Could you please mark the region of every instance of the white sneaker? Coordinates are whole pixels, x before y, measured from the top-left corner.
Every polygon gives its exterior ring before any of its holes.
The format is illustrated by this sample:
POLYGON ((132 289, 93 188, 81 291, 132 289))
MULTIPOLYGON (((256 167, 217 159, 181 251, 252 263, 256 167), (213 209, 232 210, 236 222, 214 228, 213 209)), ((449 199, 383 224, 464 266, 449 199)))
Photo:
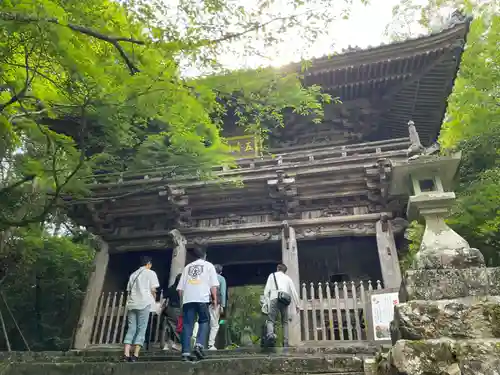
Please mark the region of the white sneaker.
POLYGON ((172 340, 169 340, 169 341, 165 343, 165 345, 162 350, 164 351, 168 351, 172 349, 171 348, 174 343, 172 340))
POLYGON ((210 351, 217 351, 217 348, 215 346, 211 346, 207 349, 210 351))
POLYGON ((180 352, 181 350, 181 346, 179 344, 173 343, 171 347, 172 351, 180 352))

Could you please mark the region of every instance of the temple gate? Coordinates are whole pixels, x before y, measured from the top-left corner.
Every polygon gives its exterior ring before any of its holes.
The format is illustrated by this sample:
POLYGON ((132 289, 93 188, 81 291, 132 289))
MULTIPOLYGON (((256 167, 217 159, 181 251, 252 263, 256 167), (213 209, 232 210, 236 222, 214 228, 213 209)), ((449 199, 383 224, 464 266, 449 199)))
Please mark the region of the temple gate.
MULTIPOLYGON (((431 144, 436 140, 459 63, 468 27, 468 23, 457 23, 442 32, 412 40, 315 60, 304 76, 305 85, 318 84, 328 93, 341 99, 343 103, 328 105, 322 125, 311 124, 307 118, 286 114, 286 126, 273 132, 263 146, 262 141, 243 134, 228 120, 223 132, 239 155, 236 169, 214 167, 219 181, 200 181, 195 175, 174 175, 168 170, 150 170, 137 173, 95 175, 90 184, 94 203, 72 201, 71 215, 79 223, 100 236, 103 245, 97 255, 79 321, 74 347, 81 349, 97 344, 119 343, 123 334, 124 296, 122 292, 129 274, 136 268, 139 254, 153 255, 155 269, 160 279, 172 281, 190 259, 190 245, 203 244, 207 246, 209 260, 224 265, 229 286, 263 283, 276 264, 282 261, 288 266, 288 273, 302 294, 302 314, 292 323, 290 342, 295 345, 307 340, 364 340, 363 300, 369 288, 399 288, 401 281, 398 250, 403 249, 403 233, 406 226, 405 213, 408 195, 389 195, 393 162, 405 162, 415 154, 435 151, 431 144)), ((297 64, 284 69, 301 69, 297 64)))

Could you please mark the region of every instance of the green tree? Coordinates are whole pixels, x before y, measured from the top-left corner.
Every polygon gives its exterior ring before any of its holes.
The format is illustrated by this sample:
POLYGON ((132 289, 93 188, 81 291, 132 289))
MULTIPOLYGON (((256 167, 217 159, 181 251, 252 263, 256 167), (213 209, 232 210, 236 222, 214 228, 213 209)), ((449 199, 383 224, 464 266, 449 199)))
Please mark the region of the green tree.
MULTIPOLYGON (((409 20, 410 26, 419 26, 424 30, 431 31, 440 25, 452 9, 460 9, 463 13, 474 15, 457 79, 452 93, 449 99, 447 112, 439 140, 444 152, 462 151, 462 161, 457 178, 456 190, 458 198, 449 221, 450 225, 468 240, 471 245, 480 249, 489 262, 496 265, 500 264, 498 250, 500 243, 500 163, 500 55, 497 50, 500 43, 500 5, 499 1, 441 0, 432 0, 423 6, 406 0, 393 9, 396 20, 409 20)), ((388 27, 388 31, 396 38, 408 36, 405 32, 411 30, 398 21, 388 27)))
MULTIPOLYGON (((70 347, 72 338, 84 293, 88 274, 94 254, 88 244, 73 242, 77 239, 68 236, 56 237, 42 230, 37 225, 26 228, 17 229, 12 232, 7 243, 8 251, 4 251, 1 257, 2 266, 8 265, 9 272, 5 276, 1 291, 1 299, 5 298, 7 305, 0 301, 0 310, 6 322, 8 337, 13 350, 25 350, 24 337, 32 350, 64 350, 70 347), (23 334, 18 332, 17 324, 23 334)), ((4 350, 7 348, 4 334, 0 331, 0 349, 4 350)))
POLYGON ((227 318, 230 339, 232 343, 239 345, 241 336, 245 328, 249 327, 255 335, 253 339, 256 340, 261 335, 261 329, 264 319, 261 313, 260 301, 260 297, 263 293, 264 287, 263 285, 255 285, 251 286, 234 287, 230 289, 230 297, 229 301, 227 318))

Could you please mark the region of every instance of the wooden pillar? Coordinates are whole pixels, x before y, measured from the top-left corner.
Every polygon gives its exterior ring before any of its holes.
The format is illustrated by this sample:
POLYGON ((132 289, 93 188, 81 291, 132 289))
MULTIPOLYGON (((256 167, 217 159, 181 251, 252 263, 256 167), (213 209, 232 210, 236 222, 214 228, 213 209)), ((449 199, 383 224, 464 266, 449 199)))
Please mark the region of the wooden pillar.
POLYGON ((385 218, 383 218, 376 223, 376 238, 380 264, 384 287, 385 288, 400 288, 402 279, 397 250, 392 227, 390 222, 385 218))
POLYGON ((100 250, 97 252, 94 260, 93 269, 89 278, 86 294, 83 302, 74 341, 74 349, 85 349, 90 343, 98 302, 100 296, 102 292, 109 260, 108 244, 102 240, 101 241, 100 250))
MULTIPOLYGON (((287 267, 287 274, 292 280, 299 295, 300 295, 299 261, 298 260, 298 248, 294 229, 287 224, 289 223, 285 221, 283 222, 282 237, 282 261, 287 267)), ((301 339, 301 326, 300 315, 293 311, 292 318, 289 324, 289 346, 299 346, 301 339)), ((295 305, 293 307, 295 310, 295 305)))
POLYGON ((172 256, 172 260, 170 269, 169 280, 169 286, 173 284, 177 275, 182 272, 186 264, 186 253, 187 255, 186 244, 187 242, 185 238, 180 232, 179 230, 175 229, 170 231, 174 244, 172 256))

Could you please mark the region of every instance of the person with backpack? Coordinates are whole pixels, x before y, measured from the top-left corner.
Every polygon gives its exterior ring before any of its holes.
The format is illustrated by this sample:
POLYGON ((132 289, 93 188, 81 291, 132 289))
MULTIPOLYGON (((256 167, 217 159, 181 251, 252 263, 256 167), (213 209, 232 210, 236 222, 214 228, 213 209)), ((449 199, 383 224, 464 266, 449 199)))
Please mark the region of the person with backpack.
POLYGON ((218 305, 211 304, 209 308, 210 316, 210 329, 208 345, 208 350, 213 351, 218 349, 215 346, 215 342, 220 326, 219 322, 221 315, 226 307, 227 297, 227 288, 226 279, 222 276, 222 272, 223 268, 219 263, 214 266, 216 271, 219 284, 217 288, 217 301, 219 301, 218 305))
POLYGON ((289 344, 289 321, 293 313, 299 313, 300 299, 292 279, 286 274, 287 268, 283 263, 277 265, 277 271, 269 275, 264 291, 264 295, 269 301, 267 328, 267 346, 274 346, 276 341, 276 337, 274 329, 278 315, 279 314, 281 318, 284 339, 283 346, 288 348, 289 344), (295 311, 288 311, 295 306, 295 311))
POLYGON ((131 362, 135 362, 138 358, 140 350, 144 343, 151 310, 156 300, 156 290, 159 286, 157 274, 151 269, 152 265, 152 258, 145 256, 141 258, 141 267, 131 274, 127 286, 127 293, 128 293, 126 306, 127 314, 127 331, 124 340, 124 361, 131 362), (133 355, 130 354, 132 346, 135 346, 133 355))
POLYGON ((178 274, 175 279, 173 284, 166 289, 164 296, 166 300, 165 306, 162 310, 160 317, 160 347, 164 350, 180 351, 180 348, 176 342, 180 342, 177 331, 177 327, 179 323, 179 319, 181 314, 181 303, 179 295, 177 291, 177 288, 182 274, 178 274))

